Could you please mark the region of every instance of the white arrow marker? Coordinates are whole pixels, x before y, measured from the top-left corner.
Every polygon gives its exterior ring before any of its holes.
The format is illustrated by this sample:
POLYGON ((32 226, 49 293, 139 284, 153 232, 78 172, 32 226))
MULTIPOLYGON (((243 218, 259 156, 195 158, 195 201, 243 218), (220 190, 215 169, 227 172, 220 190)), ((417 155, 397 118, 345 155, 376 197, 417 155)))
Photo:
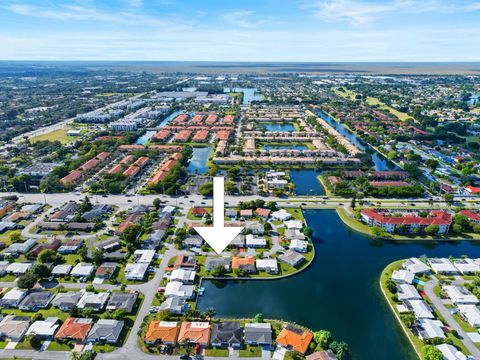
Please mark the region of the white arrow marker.
POLYGON ((199 234, 213 249, 219 255, 244 228, 242 227, 224 227, 224 177, 213 177, 213 227, 193 227, 199 234))

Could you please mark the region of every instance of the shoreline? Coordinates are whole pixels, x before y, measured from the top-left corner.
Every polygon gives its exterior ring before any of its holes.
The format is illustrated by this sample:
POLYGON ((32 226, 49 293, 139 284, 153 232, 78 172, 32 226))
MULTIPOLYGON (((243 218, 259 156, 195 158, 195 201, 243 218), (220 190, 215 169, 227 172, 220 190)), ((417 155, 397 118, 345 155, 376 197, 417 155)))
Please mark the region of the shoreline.
POLYGON ((363 227, 367 227, 370 229, 368 226, 355 219, 350 218, 346 213, 344 208, 336 207, 335 209, 338 215, 342 222, 352 230, 369 237, 376 239, 384 240, 389 241, 410 241, 414 242, 423 241, 480 241, 480 234, 468 234, 468 236, 472 236, 472 238, 467 238, 461 235, 452 235, 445 237, 437 238, 439 237, 429 237, 413 236, 411 237, 394 234, 390 237, 384 237, 375 235, 370 231, 363 230, 363 227), (352 222, 359 223, 354 225, 352 222))
POLYGON ((401 327, 404 334, 407 338, 414 351, 419 359, 421 359, 421 354, 419 350, 417 348, 407 329, 401 320, 400 317, 395 310, 384 288, 382 283, 382 279, 386 270, 391 266, 396 263, 406 261, 404 260, 398 260, 396 261, 391 263, 386 266, 382 271, 380 275, 379 283, 380 289, 383 295, 384 300, 386 301, 389 306, 390 309, 393 313, 395 317, 397 322, 401 327))

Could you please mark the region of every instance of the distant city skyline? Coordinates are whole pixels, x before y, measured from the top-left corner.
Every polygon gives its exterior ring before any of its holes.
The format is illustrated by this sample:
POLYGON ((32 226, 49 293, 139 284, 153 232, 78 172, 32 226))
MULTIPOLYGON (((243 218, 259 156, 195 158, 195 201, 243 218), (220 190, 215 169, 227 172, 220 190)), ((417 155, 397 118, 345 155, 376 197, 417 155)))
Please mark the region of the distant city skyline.
POLYGON ((476 45, 480 38, 480 1, 412 0, 295 0, 291 1, 259 0, 246 0, 241 2, 177 0, 124 0, 112 1, 78 0, 74 1, 0 0, 0 60, 135 60, 200 61, 299 61, 306 62, 351 61, 480 61, 480 47, 476 45))

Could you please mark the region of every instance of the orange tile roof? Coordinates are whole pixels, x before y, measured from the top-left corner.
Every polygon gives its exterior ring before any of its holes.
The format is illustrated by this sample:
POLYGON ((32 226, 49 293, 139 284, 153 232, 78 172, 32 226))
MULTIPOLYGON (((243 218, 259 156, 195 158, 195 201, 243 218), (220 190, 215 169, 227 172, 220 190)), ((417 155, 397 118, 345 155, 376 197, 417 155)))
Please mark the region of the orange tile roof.
POLYGON ((120 162, 122 164, 128 164, 135 160, 135 156, 131 155, 128 155, 124 157, 120 162))
POLYGON ((147 342, 154 342, 158 341, 172 343, 176 343, 178 338, 179 328, 177 324, 174 327, 170 322, 156 321, 152 321, 148 326, 144 340, 147 342))
POLYGON ((93 324, 93 320, 89 322, 83 321, 88 319, 69 317, 71 318, 67 318, 59 329, 55 336, 55 339, 60 339, 67 338, 71 339, 84 341, 86 338, 93 324))
POLYGON ((255 265, 255 258, 252 256, 248 256, 244 257, 233 257, 232 260, 232 269, 237 269, 241 266, 248 265, 255 265))
POLYGON ((82 164, 78 169, 79 170, 86 171, 90 170, 94 168, 101 163, 101 160, 97 159, 93 158, 95 159, 91 159, 82 164))
POLYGON ((140 172, 140 168, 138 166, 132 165, 123 172, 123 176, 124 175, 128 177, 133 177, 139 173, 140 172))
POLYGON ((109 157, 110 153, 108 152, 102 152, 97 155, 97 159, 102 160, 100 161, 104 161, 109 157))
POLYGON ((118 148, 121 150, 141 150, 145 149, 145 146, 143 145, 132 144, 130 145, 120 145, 118 148))
POLYGON ((149 161, 149 158, 146 156, 141 156, 136 160, 134 164, 140 167, 144 167, 149 161))
POLYGON ((182 322, 179 333, 178 340, 181 344, 184 340, 188 340, 191 342, 202 344, 208 344, 210 337, 210 327, 208 323, 202 322, 182 322))
POLYGON ((276 342, 286 347, 290 347, 294 350, 299 352, 303 354, 307 351, 309 345, 313 338, 313 334, 309 331, 297 332, 287 328, 283 328, 279 335, 277 337, 276 342))
POLYGON ((112 174, 110 175, 116 174, 123 171, 124 167, 122 163, 118 163, 120 164, 117 164, 113 167, 110 170, 109 168, 108 174, 112 174))
POLYGON ((82 176, 82 172, 78 170, 74 170, 60 180, 60 183, 65 184, 73 183, 79 180, 82 176))
POLYGON ((261 208, 257 208, 255 211, 257 215, 264 217, 268 217, 269 216, 271 211, 269 209, 261 208))

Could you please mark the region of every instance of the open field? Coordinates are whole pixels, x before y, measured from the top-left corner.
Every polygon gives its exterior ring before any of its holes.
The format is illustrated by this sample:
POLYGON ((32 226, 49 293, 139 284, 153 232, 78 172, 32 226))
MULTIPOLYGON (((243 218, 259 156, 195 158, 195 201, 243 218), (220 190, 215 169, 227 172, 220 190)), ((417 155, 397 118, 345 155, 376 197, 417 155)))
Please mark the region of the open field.
POLYGON ((44 140, 53 141, 59 141, 63 144, 67 144, 71 142, 75 139, 75 137, 67 135, 68 130, 71 130, 68 128, 63 128, 65 129, 60 129, 56 130, 43 134, 35 136, 30 139, 31 142, 46 141, 44 140))

